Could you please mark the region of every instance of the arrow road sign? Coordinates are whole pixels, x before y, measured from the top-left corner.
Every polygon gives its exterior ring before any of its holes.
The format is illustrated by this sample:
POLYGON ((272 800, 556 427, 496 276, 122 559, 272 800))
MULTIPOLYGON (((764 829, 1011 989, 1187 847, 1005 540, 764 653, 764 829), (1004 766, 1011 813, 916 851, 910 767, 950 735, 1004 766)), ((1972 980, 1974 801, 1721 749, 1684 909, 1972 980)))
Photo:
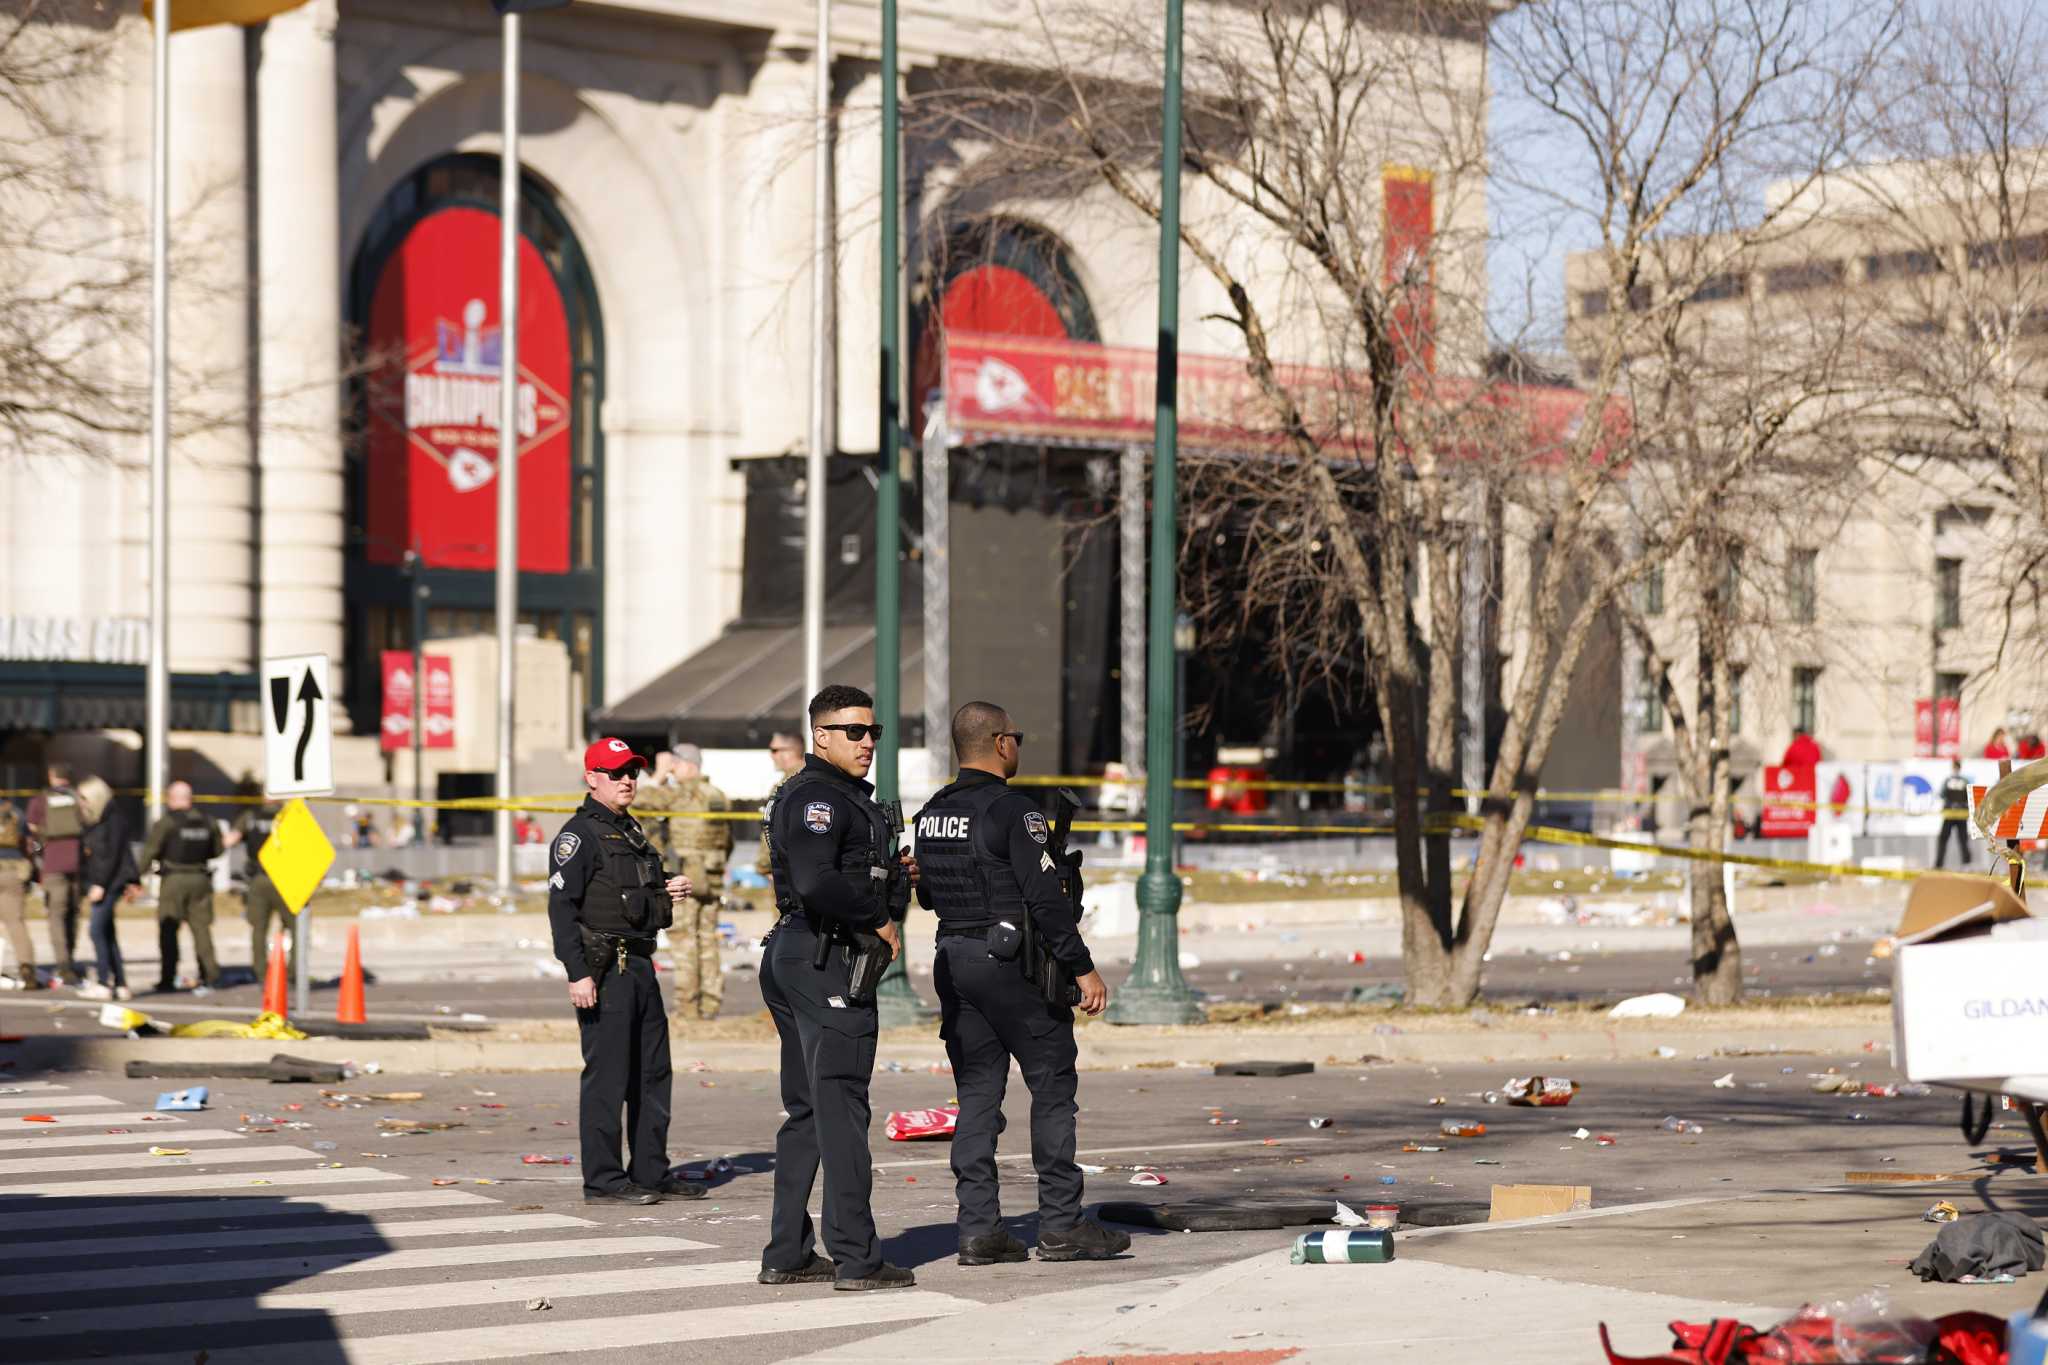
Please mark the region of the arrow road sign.
POLYGON ((332 727, 328 657, 322 654, 268 658, 264 663, 266 792, 273 797, 332 793, 333 789, 332 727))

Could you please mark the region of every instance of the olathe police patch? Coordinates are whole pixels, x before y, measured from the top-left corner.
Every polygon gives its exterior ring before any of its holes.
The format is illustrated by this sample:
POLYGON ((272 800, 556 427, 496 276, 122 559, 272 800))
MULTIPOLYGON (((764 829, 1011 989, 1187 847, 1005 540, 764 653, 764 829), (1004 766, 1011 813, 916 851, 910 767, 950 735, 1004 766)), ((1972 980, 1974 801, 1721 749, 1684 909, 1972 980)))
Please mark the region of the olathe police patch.
POLYGON ((804 822, 807 828, 813 832, 821 834, 830 831, 833 819, 833 807, 829 802, 816 801, 806 804, 804 815, 804 822))
POLYGON ((1025 829, 1031 838, 1042 845, 1048 844, 1049 840, 1048 824, 1043 814, 1037 811, 1027 812, 1024 818, 1025 829))
POLYGON ((573 833, 562 833, 555 843, 555 856, 558 864, 564 864, 572 858, 580 846, 580 836, 573 833))

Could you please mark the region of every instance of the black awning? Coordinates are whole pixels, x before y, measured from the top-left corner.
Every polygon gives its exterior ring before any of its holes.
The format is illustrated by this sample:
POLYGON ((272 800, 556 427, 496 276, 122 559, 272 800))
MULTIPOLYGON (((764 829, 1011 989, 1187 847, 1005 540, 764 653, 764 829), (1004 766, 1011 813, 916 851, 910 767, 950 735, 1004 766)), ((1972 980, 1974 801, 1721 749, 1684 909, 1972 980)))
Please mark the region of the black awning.
MULTIPOLYGON (((140 666, 63 662, 35 663, 12 661, 0 664, 0 730, 18 729, 48 732, 97 729, 143 729, 146 724, 146 669, 140 666)), ((222 673, 172 675, 170 729, 227 732, 254 728, 259 687, 255 675, 222 673), (249 709, 242 726, 236 725, 238 705, 249 709)))
MULTIPOLYGON (((803 734, 803 633, 800 625, 734 625, 713 641, 633 693, 598 712, 593 722, 598 732, 630 738, 659 737, 664 743, 685 741, 709 747, 764 747, 773 731, 803 734)), ((827 625, 822 645, 825 681, 847 683, 872 691, 876 671, 873 625, 827 625)), ((905 622, 901 642, 901 736, 906 748, 923 743, 922 626, 905 622)))

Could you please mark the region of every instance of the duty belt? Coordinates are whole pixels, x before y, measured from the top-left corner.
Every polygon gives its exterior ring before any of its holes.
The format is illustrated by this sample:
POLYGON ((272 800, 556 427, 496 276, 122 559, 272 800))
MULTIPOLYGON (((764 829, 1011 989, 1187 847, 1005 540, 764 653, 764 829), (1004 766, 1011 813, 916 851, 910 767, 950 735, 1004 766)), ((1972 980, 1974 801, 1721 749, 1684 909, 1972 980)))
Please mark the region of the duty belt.
POLYGON ((985 940, 993 926, 988 924, 969 926, 950 925, 942 922, 935 935, 940 938, 951 937, 960 937, 985 940))
POLYGON ((164 863, 162 867, 163 875, 209 875, 209 870, 206 865, 183 865, 164 863))

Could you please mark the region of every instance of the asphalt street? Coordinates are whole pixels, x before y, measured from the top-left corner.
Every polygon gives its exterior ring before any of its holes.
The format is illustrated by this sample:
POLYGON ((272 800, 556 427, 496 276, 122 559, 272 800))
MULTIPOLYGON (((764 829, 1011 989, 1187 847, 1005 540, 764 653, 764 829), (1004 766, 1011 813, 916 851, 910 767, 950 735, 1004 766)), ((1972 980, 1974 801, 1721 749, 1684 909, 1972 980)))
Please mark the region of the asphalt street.
MULTIPOLYGON (((524 1156, 574 1156, 575 1077, 564 1075, 363 1075, 339 1087, 213 1082, 209 1109, 165 1122, 144 1119, 165 1084, 85 1073, 1 1081, 0 1184, 0 1360, 120 1358, 273 1362, 286 1341, 293 1361, 353 1360, 532 1359, 573 1345, 593 1361, 643 1360, 665 1343, 671 1358, 777 1361, 998 1302, 1224 1264, 1289 1241, 1293 1232, 1137 1233, 1131 1253, 1111 1263, 957 1267, 946 1147, 882 1141, 883 1115, 951 1100, 950 1075, 884 1071, 874 1078, 875 1210, 889 1257, 918 1271, 917 1290, 864 1296, 752 1283, 769 1207, 772 1139, 781 1108, 772 1075, 684 1070, 675 1075, 671 1158, 693 1167, 728 1158, 707 1200, 642 1209, 585 1207, 575 1165, 525 1164, 524 1156)), ((1881 1054, 1574 1065, 1581 1088, 1568 1108, 1522 1109, 1484 1099, 1508 1077, 1500 1067, 1347 1067, 1282 1078, 1219 1078, 1191 1067, 1084 1075, 1080 1159, 1109 1169, 1089 1176, 1090 1201, 1230 1196, 1400 1203, 1407 1224, 1481 1219, 1494 1183, 1588 1184, 1597 1207, 1839 1185, 1850 1170, 1949 1170, 1968 1162, 1951 1099, 1815 1094, 1810 1076, 1832 1070, 1862 1084, 1896 1080, 1881 1054), (1484 1122, 1483 1138, 1441 1138, 1445 1120, 1484 1122), (1130 1166, 1153 1166, 1165 1186, 1133 1188, 1130 1166), (1702 1127, 1700 1134, 1665 1130, 1667 1117, 1702 1127)), ((1008 1102, 1004 1203, 1020 1238, 1035 1236, 1022 1085, 1008 1102)), ((1523 1272, 1569 1274, 1572 1241, 1530 1238, 1523 1272)), ((2016 1118, 1993 1132, 1987 1146, 2027 1146, 2016 1118)))
MULTIPOLYGON (((1684 950, 1580 949, 1497 951, 1484 979, 1485 998, 1496 1003, 1602 1003, 1644 992, 1690 988, 1689 966, 1684 950)), ((499 961, 465 965, 460 971, 437 972, 430 962, 402 964, 392 976, 377 975, 368 994, 371 1018, 457 1017, 468 1012, 496 1019, 568 1015, 563 982, 535 976, 531 952, 505 953, 499 961)), ((1376 957, 1358 965, 1334 956, 1292 960, 1201 961, 1183 970, 1193 988, 1212 1001, 1262 1001, 1277 1004, 1343 1002, 1356 987, 1400 984, 1399 958, 1376 957)), ((1761 999, 1890 987, 1891 963, 1869 958, 1870 942, 1850 940, 1762 946, 1748 950, 1748 990, 1761 999)), ((238 984, 200 996, 188 992, 138 995, 135 1007, 146 1010, 168 1004, 180 1017, 195 1013, 240 1017, 258 1009, 262 992, 243 969, 231 969, 238 984)), ((730 1018, 757 1013, 763 1008, 751 961, 736 951, 728 955, 723 1015, 730 1018)), ((0 994, 0 1011, 43 1010, 72 998, 60 991, 37 995, 0 994)), ((316 985, 314 1014, 332 1015, 334 981, 316 985)), ((130 981, 152 982, 156 964, 146 958, 129 962, 130 981)), ((1113 989, 1129 974, 1128 963, 1103 963, 1113 989)), ((935 999, 928 970, 913 978, 928 1003, 935 999)))

